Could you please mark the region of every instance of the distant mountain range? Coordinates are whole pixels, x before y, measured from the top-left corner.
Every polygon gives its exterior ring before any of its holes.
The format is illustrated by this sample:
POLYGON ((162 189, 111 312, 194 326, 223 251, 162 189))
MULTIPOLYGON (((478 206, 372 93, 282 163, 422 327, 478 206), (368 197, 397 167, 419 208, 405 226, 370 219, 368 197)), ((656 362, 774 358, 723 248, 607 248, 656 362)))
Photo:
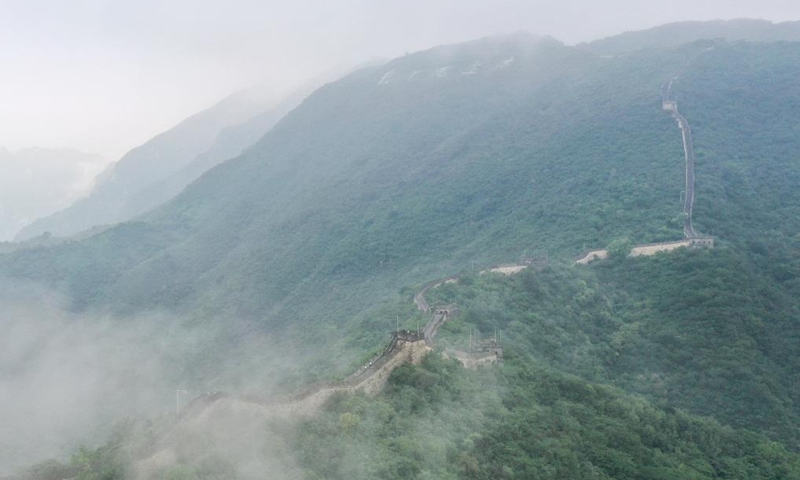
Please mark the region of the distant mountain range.
POLYGON ((25 240, 47 232, 56 236, 68 236, 97 225, 114 224, 128 219, 171 197, 200 174, 208 165, 236 155, 249 144, 247 129, 262 127, 268 129, 292 104, 277 109, 272 116, 264 112, 272 106, 260 93, 245 91, 228 97, 214 106, 187 119, 172 129, 157 136, 143 145, 132 150, 98 177, 95 187, 89 196, 78 201, 70 207, 34 222, 19 233, 15 240, 25 240))
POLYGON ((22 241, 47 233, 59 237, 74 235, 94 227, 112 225, 129 220, 171 199, 208 169, 239 154, 254 143, 285 115, 299 104, 316 88, 340 74, 337 69, 311 80, 283 98, 275 99, 266 93, 266 86, 242 91, 225 98, 217 104, 185 120, 178 125, 129 152, 97 178, 95 187, 87 197, 79 200, 67 208, 32 223, 17 234, 15 240, 22 241))
POLYGON ((106 160, 100 156, 67 149, 28 148, 13 152, 0 148, 0 241, 11 240, 19 230, 36 219, 50 214, 67 206, 81 196, 88 194, 93 185, 94 177, 106 166, 106 160))

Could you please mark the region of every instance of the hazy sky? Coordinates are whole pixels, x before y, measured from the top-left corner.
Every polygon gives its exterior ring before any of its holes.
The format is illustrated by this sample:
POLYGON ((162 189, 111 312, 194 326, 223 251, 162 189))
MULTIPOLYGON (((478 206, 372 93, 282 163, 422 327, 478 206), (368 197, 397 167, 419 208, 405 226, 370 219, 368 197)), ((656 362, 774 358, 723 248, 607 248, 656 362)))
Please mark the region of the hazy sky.
POLYGON ((377 57, 390 57, 444 43, 521 30, 549 34, 570 44, 675 21, 751 17, 779 21, 800 19, 800 3, 796 0, 487 0, 225 0, 0 0, 0 146, 16 149, 26 146, 70 147, 104 155, 111 160, 234 90, 263 81, 280 93, 317 73, 377 57))

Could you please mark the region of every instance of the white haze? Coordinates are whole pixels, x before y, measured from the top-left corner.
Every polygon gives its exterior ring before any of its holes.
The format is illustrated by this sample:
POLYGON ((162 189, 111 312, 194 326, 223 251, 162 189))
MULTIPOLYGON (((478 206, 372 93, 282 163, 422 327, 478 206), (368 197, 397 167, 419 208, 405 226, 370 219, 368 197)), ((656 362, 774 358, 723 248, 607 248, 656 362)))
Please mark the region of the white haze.
MULTIPOLYGON (((174 415, 177 388, 188 390, 183 402, 210 390, 230 390, 268 394, 274 382, 295 363, 290 356, 276 355, 270 337, 263 336, 236 350, 238 355, 222 355, 217 344, 224 333, 185 323, 174 316, 158 313, 122 318, 103 315, 70 313, 61 296, 39 286, 0 280, 0 432, 0 477, 15 470, 49 458, 66 461, 80 444, 95 445, 106 440, 113 425, 124 418, 140 419, 174 415), (206 367, 206 378, 202 384, 192 381, 191 370, 206 367), (217 375, 208 375, 209 364, 217 375), (265 355, 277 357, 265 361, 265 355)), ((236 329, 236 321, 228 318, 224 329, 236 329)))
POLYGON ((160 346, 152 344, 142 326, 155 320, 138 320, 111 327, 106 324, 65 313, 57 296, 30 285, 16 287, 6 284, 1 299, 0 324, 3 334, 0 338, 0 429, 0 474, 48 458, 64 459, 79 443, 93 441, 113 420, 112 416, 141 413, 140 409, 160 403, 168 404, 169 389, 163 384, 160 346), (120 411, 120 404, 124 399, 125 411, 120 411))
POLYGON ((106 166, 106 160, 98 155, 88 154, 72 150, 55 149, 30 148, 11 153, 0 145, 0 241, 10 241, 16 232, 36 219, 50 214, 69 205, 75 200, 89 193, 94 183, 94 179, 106 166))
POLYGON ((373 57, 391 57, 437 45, 519 30, 551 35, 570 44, 675 21, 749 17, 780 21, 800 19, 800 3, 793 0, 727 0, 651 2, 636 0, 434 0, 365 0, 319 1, 196 0, 117 2, 98 0, 32 0, 23 2, 0 1, 0 139, 0 145, 15 149, 28 146, 77 148, 115 158, 231 92, 256 83, 266 83, 278 94, 288 91, 306 79, 337 66, 356 64, 373 57))

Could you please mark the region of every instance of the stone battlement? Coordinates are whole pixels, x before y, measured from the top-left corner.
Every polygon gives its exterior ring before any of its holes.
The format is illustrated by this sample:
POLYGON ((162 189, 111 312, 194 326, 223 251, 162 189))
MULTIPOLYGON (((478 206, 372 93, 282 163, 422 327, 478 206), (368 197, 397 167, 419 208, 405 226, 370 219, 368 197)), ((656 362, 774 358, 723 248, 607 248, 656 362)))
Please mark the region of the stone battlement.
MULTIPOLYGON (((647 244, 638 245, 632 248, 629 257, 650 256, 660 252, 669 252, 681 248, 714 248, 714 237, 694 237, 692 238, 678 241, 647 244)), ((600 260, 608 258, 608 251, 604 249, 591 250, 581 255, 574 263, 584 265, 596 260, 600 260)))

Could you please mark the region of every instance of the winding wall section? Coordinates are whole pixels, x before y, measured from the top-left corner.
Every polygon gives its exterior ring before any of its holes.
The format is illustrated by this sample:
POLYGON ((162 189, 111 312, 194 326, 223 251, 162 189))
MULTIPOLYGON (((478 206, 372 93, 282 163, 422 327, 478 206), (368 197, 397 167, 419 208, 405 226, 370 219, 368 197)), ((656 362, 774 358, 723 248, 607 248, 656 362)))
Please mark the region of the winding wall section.
MULTIPOLYGON (((694 229, 692 220, 695 197, 695 156, 693 148, 692 131, 688 121, 679 111, 677 103, 672 96, 672 88, 674 81, 679 77, 675 77, 662 86, 662 101, 663 109, 669 112, 676 121, 681 132, 685 161, 685 193, 683 209, 684 218, 683 233, 686 240, 654 244, 638 245, 633 248, 629 256, 633 257, 653 255, 658 252, 674 250, 683 247, 713 247, 714 243, 713 238, 699 235, 694 229)), ((574 263, 579 264, 587 264, 593 261, 608 258, 608 251, 604 249, 585 251, 574 263)))
MULTIPOLYGON (((454 305, 430 307, 424 295, 427 291, 447 282, 457 281, 458 277, 452 276, 427 283, 414 297, 414 301, 420 312, 431 313, 431 317, 420 333, 404 330, 393 333, 390 341, 380 355, 342 381, 317 384, 291 395, 269 396, 230 394, 222 392, 211 392, 195 398, 184 408, 178 425, 152 444, 149 454, 137 464, 137 479, 155 478, 160 470, 176 461, 175 446, 181 436, 187 432, 237 422, 259 422, 269 418, 314 415, 334 394, 363 392, 369 395, 377 394, 385 385, 393 370, 406 363, 419 364, 427 353, 433 349, 435 336, 439 327, 457 310, 454 305)), ((502 361, 502 348, 496 347, 480 352, 463 352, 449 349, 444 355, 457 359, 467 368, 473 368, 502 361)))
POLYGON ((663 102, 663 109, 669 111, 678 124, 681 131, 685 158, 685 194, 683 211, 684 213, 684 236, 689 239, 694 238, 698 236, 693 227, 692 220, 693 205, 695 198, 695 158, 693 149, 692 132, 689 123, 685 117, 679 113, 676 101, 672 99, 672 86, 675 79, 671 79, 662 90, 663 102))

